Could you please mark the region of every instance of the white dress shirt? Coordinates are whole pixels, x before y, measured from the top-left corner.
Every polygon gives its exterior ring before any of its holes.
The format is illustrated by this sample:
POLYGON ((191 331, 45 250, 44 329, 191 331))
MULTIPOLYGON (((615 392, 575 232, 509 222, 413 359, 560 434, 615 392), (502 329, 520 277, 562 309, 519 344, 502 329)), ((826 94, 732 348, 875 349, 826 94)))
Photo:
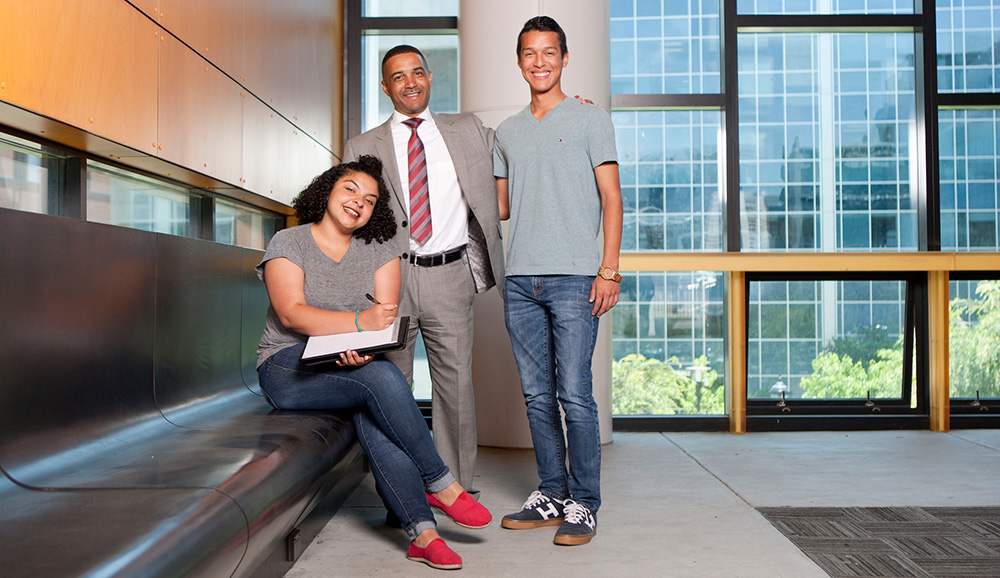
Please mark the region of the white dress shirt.
MULTIPOLYGON (((442 136, 429 112, 426 108, 418 117, 424 121, 418 126, 417 132, 424 146, 427 168, 432 227, 432 236, 422 245, 410 236, 409 243, 412 252, 419 255, 431 255, 449 251, 466 244, 468 240, 468 205, 462 193, 450 153, 442 136)), ((396 160, 407 213, 405 221, 409 222, 409 193, 407 148, 412 130, 402 122, 410 118, 394 110, 390 123, 396 160)))

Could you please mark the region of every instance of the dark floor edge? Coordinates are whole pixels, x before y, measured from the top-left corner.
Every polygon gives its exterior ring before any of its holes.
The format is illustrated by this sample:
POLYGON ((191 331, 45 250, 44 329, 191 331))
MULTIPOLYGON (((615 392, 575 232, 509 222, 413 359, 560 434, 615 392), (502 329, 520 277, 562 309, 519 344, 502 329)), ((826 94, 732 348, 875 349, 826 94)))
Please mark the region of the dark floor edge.
MULTIPOLYGON (((747 417, 747 432, 805 431, 855 431, 878 430, 930 430, 929 416, 906 414, 865 415, 847 414, 783 414, 779 415, 751 415, 747 417)), ((730 430, 729 418, 725 416, 612 416, 612 428, 614 432, 725 432, 730 430)), ((989 414, 985 412, 981 414, 953 414, 950 419, 951 429, 1000 429, 1000 412, 989 414)))

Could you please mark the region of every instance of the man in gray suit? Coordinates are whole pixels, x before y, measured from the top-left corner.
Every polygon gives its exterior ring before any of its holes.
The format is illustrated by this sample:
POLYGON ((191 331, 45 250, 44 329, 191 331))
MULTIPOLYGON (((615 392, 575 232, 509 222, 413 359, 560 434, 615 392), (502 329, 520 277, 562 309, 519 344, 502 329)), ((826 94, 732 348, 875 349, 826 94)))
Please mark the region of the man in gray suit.
POLYGON ((402 261, 402 284, 398 314, 411 316, 406 349, 388 355, 411 382, 416 331, 421 330, 427 352, 432 384, 433 438, 440 455, 464 488, 472 492, 477 450, 477 441, 472 381, 473 297, 503 281, 503 258, 496 191, 492 162, 494 133, 472 114, 433 114, 428 109, 432 75, 421 52, 412 46, 402 45, 389 49, 382 62, 382 88, 396 109, 387 122, 346 142, 343 161, 352 161, 365 154, 377 156, 383 161, 385 181, 396 202, 393 207, 399 229, 396 236, 402 261))

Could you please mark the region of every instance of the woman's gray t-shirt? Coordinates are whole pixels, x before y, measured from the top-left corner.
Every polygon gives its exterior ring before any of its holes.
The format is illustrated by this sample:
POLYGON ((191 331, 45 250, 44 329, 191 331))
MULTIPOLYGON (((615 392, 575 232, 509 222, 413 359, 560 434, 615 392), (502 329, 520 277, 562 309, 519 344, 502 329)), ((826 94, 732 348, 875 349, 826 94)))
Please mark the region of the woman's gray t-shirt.
MULTIPOLYGON (((279 231, 272 239, 261 262, 255 268, 259 278, 264 281, 264 263, 275 258, 286 258, 302 269, 305 275, 304 293, 307 305, 331 311, 361 311, 372 306, 365 296, 366 292, 374 294, 374 276, 377 269, 399 256, 395 243, 380 243, 373 241, 368 244, 356 237, 352 237, 350 246, 339 262, 332 259, 322 252, 311 234, 311 223, 279 231)), ((272 306, 268 306, 266 324, 257 349, 257 368, 273 354, 287 347, 306 341, 308 337, 283 327, 272 306)))

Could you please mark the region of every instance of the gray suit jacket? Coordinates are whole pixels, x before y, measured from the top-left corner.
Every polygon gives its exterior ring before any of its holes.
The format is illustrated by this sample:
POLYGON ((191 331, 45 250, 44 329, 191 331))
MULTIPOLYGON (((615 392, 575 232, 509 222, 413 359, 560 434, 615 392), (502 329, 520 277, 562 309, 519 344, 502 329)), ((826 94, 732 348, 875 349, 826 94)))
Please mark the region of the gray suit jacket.
MULTIPOLYGON (((470 243, 473 243, 473 227, 481 227, 494 280, 498 284, 503 282, 503 255, 498 205, 492 159, 494 131, 483 126, 479 118, 472 114, 431 114, 448 148, 461 188, 470 208, 470 243)), ((404 191, 400 181, 389 120, 381 125, 349 140, 344 149, 343 162, 350 162, 365 154, 377 157, 383 162, 383 178, 394 200, 393 208, 398 228, 394 241, 398 243, 400 253, 405 260, 409 255, 409 232, 404 191)), ((475 271, 477 292, 485 292, 494 284, 484 281, 475 271)), ((403 267, 402 283, 405 288, 408 268, 403 267)))

